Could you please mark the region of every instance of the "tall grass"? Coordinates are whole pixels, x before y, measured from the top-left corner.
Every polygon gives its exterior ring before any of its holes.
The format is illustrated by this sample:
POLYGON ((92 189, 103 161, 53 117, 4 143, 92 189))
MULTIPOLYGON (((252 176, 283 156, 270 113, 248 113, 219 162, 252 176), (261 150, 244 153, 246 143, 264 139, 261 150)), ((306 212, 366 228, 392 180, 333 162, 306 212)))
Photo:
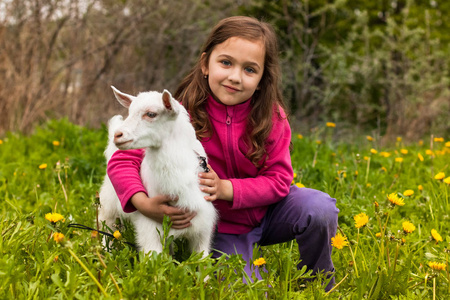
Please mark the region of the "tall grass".
POLYGON ((402 299, 443 299, 450 293, 449 256, 449 185, 450 143, 442 139, 431 137, 421 142, 406 145, 399 139, 392 147, 381 149, 373 138, 360 137, 350 143, 333 140, 334 132, 340 128, 324 127, 305 136, 294 134, 293 139, 292 161, 295 172, 294 184, 323 190, 338 200, 339 216, 339 232, 344 238, 341 249, 335 248, 333 253, 337 284, 331 293, 324 292, 320 280, 311 281, 310 271, 295 268, 300 256, 295 242, 265 247, 255 252, 255 258, 264 257, 265 264, 253 267, 265 269, 262 280, 246 280, 252 283, 244 283, 243 260, 238 256, 202 259, 198 253, 185 253, 184 241, 175 241, 174 256, 168 242, 163 253, 144 255, 125 242, 135 242, 130 225, 113 228, 121 234, 111 239, 112 245, 105 250, 100 241, 101 236, 92 231, 69 227, 72 222, 95 228, 97 201, 96 195, 105 173, 103 150, 106 143, 106 130, 88 130, 63 120, 49 122, 29 137, 13 132, 1 138, 0 147, 0 217, 0 299, 104 298, 199 299, 305 299, 318 298, 385 299, 391 297, 402 299), (355 216, 363 213, 368 217, 368 222, 356 228, 355 216), (60 213, 65 220, 51 222, 44 217, 49 213, 60 213), (405 202, 402 206, 392 204, 386 197, 392 193, 405 202), (415 229, 404 224, 409 221, 415 229), (439 236, 431 234, 433 228, 439 236), (436 271, 436 266, 446 269, 436 271), (57 233, 65 236, 58 239, 57 233))

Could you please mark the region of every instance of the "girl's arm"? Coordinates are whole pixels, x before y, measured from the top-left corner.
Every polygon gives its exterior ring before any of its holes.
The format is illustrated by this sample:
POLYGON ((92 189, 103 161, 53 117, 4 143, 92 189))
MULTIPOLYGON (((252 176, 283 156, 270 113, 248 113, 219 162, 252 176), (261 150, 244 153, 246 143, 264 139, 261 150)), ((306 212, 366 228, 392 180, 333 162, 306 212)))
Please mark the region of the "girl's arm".
POLYGON ((125 212, 133 212, 137 210, 146 216, 158 222, 162 223, 164 215, 169 216, 172 223, 172 228, 177 229, 185 228, 190 226, 190 220, 195 216, 195 212, 190 212, 174 207, 168 205, 168 201, 174 201, 168 196, 160 195, 150 198, 147 196, 147 192, 140 177, 140 168, 144 154, 144 150, 140 149, 134 150, 117 150, 108 162, 107 170, 108 176, 112 184, 121 203, 122 207, 125 212))

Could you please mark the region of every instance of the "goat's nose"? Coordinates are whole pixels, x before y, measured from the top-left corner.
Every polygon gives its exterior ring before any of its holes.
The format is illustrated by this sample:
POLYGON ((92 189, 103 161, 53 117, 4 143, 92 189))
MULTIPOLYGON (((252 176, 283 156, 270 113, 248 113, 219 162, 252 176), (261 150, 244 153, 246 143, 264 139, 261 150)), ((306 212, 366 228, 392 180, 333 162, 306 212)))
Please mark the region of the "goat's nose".
POLYGON ((119 131, 115 133, 114 136, 114 140, 121 138, 123 135, 123 133, 119 131))

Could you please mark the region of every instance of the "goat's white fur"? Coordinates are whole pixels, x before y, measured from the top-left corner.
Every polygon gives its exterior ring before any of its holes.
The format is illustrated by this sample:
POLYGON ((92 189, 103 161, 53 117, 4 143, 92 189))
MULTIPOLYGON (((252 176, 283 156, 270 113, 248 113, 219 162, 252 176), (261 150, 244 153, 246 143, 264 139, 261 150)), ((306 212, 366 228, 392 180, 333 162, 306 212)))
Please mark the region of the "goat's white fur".
MULTIPOLYGON (((184 107, 173 98, 167 90, 162 93, 152 91, 140 93, 136 96, 127 95, 112 87, 116 98, 121 104, 129 109, 129 115, 124 121, 121 115, 117 115, 110 119, 108 127, 109 137, 108 145, 105 151, 105 155, 107 162, 118 148, 123 150, 145 148, 145 155, 142 162, 140 174, 144 185, 150 197, 157 195, 167 195, 179 198, 170 204, 197 213, 191 221, 191 226, 184 229, 170 229, 169 236, 173 234, 174 238, 185 237, 189 242, 191 250, 199 253, 203 252, 204 258, 209 254, 212 236, 217 218, 217 213, 212 204, 204 199, 204 193, 200 191, 198 180, 198 173, 203 171, 199 165, 198 155, 206 157, 205 152, 200 142, 196 138, 195 131, 189 120, 189 116, 184 107)), ((124 213, 110 180, 106 175, 100 191, 100 199, 99 220, 104 221, 107 226, 112 227, 117 217, 130 219, 135 228, 138 247, 146 253, 150 251, 162 252, 162 246, 160 236, 163 232, 161 224, 145 216, 138 211, 131 213, 124 213)))

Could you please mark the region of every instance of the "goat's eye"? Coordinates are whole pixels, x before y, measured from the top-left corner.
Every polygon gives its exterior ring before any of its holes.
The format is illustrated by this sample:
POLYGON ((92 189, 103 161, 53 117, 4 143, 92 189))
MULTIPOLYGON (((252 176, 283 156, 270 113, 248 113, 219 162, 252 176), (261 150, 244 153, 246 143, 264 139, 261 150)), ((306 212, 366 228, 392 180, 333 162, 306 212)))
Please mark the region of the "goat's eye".
POLYGON ((148 112, 147 111, 146 116, 150 118, 155 118, 157 115, 157 113, 153 112, 148 112))

